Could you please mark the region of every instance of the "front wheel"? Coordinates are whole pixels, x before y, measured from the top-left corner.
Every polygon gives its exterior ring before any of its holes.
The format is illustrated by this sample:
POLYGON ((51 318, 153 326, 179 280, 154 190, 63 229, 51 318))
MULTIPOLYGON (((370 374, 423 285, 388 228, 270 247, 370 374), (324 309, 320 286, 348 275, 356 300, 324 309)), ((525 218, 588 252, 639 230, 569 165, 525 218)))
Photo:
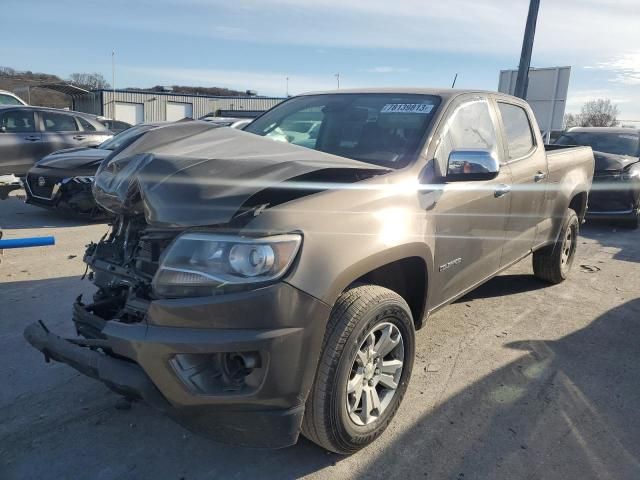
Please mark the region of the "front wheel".
POLYGON ((412 370, 415 346, 414 324, 409 307, 399 295, 388 289, 373 285, 363 285, 348 290, 339 297, 332 311, 326 333, 315 381, 307 400, 302 432, 307 438, 330 451, 342 454, 353 453, 372 442, 381 435, 393 418, 404 396, 412 370))
POLYGON ((577 215, 573 209, 567 209, 558 239, 555 243, 542 248, 533 253, 533 265, 534 275, 539 278, 548 282, 557 284, 565 280, 569 273, 573 263, 578 242, 579 222, 577 215))

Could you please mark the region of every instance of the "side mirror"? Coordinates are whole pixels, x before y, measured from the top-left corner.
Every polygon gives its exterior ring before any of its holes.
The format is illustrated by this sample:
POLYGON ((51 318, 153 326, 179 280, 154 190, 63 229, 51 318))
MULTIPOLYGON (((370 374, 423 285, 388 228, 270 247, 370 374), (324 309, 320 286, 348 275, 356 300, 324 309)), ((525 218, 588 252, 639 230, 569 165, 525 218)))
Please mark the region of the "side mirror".
POLYGON ((467 181, 475 181, 490 180, 494 178, 498 175, 500 167, 499 161, 494 153, 488 150, 459 149, 451 152, 448 159, 446 181, 450 182, 467 181))

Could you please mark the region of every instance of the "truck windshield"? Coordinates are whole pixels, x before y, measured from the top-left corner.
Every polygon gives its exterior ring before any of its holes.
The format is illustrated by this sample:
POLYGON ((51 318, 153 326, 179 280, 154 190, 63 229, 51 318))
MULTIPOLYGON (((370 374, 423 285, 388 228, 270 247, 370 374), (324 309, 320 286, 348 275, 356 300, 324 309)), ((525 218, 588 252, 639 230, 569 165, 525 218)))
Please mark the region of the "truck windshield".
POLYGON ((632 156, 636 157, 640 155, 640 135, 632 130, 628 133, 612 132, 568 132, 562 135, 556 142, 556 144, 563 145, 576 145, 589 146, 595 151, 614 154, 632 156))
POLYGON ((440 96, 409 94, 345 94, 306 95, 291 99, 274 108, 251 123, 243 130, 278 141, 285 142, 373 164, 395 168, 406 166, 416 158, 427 130, 440 102, 440 96))

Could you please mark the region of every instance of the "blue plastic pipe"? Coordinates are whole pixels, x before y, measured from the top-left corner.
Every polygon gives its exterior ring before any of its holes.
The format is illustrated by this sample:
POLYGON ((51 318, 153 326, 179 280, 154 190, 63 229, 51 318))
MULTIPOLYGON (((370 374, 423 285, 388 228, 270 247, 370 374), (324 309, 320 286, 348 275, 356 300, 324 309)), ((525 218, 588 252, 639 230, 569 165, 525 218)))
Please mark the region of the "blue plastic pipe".
POLYGON ((0 240, 0 249, 7 249, 20 248, 35 247, 55 245, 55 238, 52 236, 45 237, 34 237, 18 239, 14 239, 0 240))

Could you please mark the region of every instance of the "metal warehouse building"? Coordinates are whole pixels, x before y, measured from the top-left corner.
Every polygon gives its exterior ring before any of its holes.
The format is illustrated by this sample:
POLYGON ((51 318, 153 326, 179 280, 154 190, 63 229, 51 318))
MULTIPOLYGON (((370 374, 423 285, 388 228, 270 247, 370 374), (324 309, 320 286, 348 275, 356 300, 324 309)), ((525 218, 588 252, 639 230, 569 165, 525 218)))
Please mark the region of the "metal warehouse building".
POLYGON ((103 116, 133 124, 145 122, 168 121, 175 121, 186 117, 198 118, 211 113, 221 116, 256 116, 248 114, 255 112, 262 112, 281 102, 284 98, 252 96, 213 96, 182 94, 167 92, 147 92, 132 90, 97 90, 73 96, 73 110, 103 116))

